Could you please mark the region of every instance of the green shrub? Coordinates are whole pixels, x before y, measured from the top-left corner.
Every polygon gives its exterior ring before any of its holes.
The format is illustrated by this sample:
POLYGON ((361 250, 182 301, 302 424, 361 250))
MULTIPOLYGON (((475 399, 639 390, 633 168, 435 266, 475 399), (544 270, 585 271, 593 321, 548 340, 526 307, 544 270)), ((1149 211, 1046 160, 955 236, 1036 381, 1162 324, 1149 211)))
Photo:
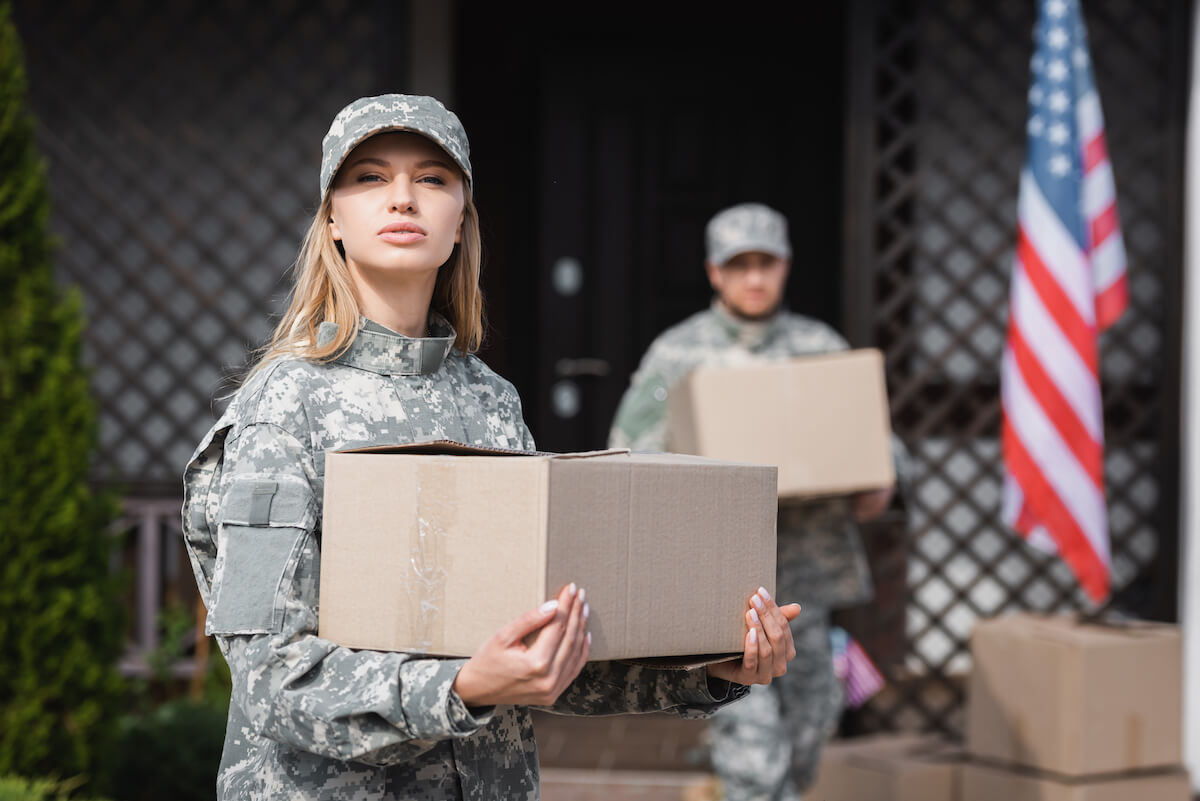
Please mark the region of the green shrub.
MULTIPOLYGON (((77 786, 77 782, 62 782, 46 779, 30 779, 18 777, 6 776, 0 778, 0 801, 64 801, 70 797, 73 801, 87 801, 78 797, 71 797, 70 793, 77 786)), ((89 801, 104 801, 104 799, 94 798, 89 801)))
POLYGON ((27 108, 23 53, 7 0, 0 0, 0 644, 0 776, 94 777, 124 701, 124 686, 116 667, 122 648, 123 617, 118 584, 109 567, 115 539, 106 532, 118 509, 110 496, 89 487, 90 459, 96 443, 95 409, 80 358, 83 324, 78 292, 62 292, 53 275, 52 244, 47 228, 49 201, 43 164, 35 146, 34 123, 27 108))
POLYGON ((121 801, 212 801, 215 794, 216 779, 225 732, 226 714, 222 707, 205 699, 183 697, 162 703, 146 715, 125 718, 117 739, 110 775, 105 785, 106 792, 121 801))

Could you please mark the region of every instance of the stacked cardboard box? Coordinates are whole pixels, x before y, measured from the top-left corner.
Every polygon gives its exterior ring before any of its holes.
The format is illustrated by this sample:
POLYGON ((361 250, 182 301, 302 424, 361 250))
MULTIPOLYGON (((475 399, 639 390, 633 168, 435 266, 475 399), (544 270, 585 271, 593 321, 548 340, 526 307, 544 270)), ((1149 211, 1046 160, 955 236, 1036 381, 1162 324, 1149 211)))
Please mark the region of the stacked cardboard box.
POLYGON ((1018 613, 983 621, 975 627, 971 641, 973 663, 968 692, 966 746, 970 758, 961 768, 961 798, 973 801, 1188 801, 1191 795, 1188 777, 1181 765, 1182 717, 1181 640, 1176 626, 1143 622, 1100 623, 1080 621, 1077 616, 1018 613))
POLYGON ((733 461, 778 465, 779 497, 786 500, 848 493, 888 486, 894 482, 890 423, 882 354, 876 349, 860 349, 755 365, 703 366, 693 371, 671 390, 668 400, 668 447, 671 451, 733 461))
POLYGON ((881 734, 834 741, 824 747, 816 782, 803 796, 814 801, 956 801, 959 769, 963 758, 961 747, 934 735, 900 734, 881 734))

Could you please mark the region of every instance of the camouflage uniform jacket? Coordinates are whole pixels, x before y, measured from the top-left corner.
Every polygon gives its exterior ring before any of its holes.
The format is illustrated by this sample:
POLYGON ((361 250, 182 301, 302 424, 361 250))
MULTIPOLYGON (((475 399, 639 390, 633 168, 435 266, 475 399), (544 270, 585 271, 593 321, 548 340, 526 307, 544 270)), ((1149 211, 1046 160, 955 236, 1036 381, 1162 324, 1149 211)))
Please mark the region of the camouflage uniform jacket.
MULTIPOLYGON (((476 358, 451 351, 454 331, 439 319, 432 337, 412 340, 365 320, 350 349, 329 364, 281 358, 249 378, 200 445, 185 470, 184 536, 199 588, 208 611, 207 632, 214 634, 231 670, 233 686, 226 738, 217 784, 219 799, 537 799, 538 769, 530 710, 524 707, 468 708, 450 687, 464 660, 347 649, 317 637, 324 452, 333 449, 444 438, 479 445, 533 450, 515 389, 476 358)), ((571 715, 670 710, 683 716, 706 716, 748 689, 707 677, 706 671, 661 671, 620 663, 590 663, 550 710, 571 715)))
MULTIPOLYGON (((609 437, 609 446, 659 452, 667 447, 666 403, 671 387, 700 365, 733 366, 785 360, 792 357, 848 349, 848 342, 832 328, 816 319, 782 311, 759 323, 735 319, 715 300, 710 308, 695 314, 662 333, 649 347, 620 403, 609 437)), ((828 609, 869 601, 873 593, 864 547, 847 498, 843 497, 780 505, 778 524, 777 596, 783 600, 828 609)), ((899 462, 903 452, 898 439, 892 438, 899 462)))

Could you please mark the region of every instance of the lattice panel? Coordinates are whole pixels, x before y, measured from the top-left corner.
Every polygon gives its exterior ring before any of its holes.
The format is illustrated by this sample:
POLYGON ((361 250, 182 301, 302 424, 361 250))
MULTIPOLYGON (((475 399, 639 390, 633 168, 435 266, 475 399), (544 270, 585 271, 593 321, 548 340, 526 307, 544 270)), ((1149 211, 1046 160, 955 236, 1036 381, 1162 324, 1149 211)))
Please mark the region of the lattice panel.
MULTIPOLYGON (((874 88, 875 153, 871 281, 873 338, 887 351, 894 420, 913 452, 917 473, 910 511, 912 542, 908 570, 907 656, 887 669, 893 684, 861 713, 862 727, 960 730, 964 679, 970 665, 967 638, 977 619, 1011 609, 1066 610, 1089 607, 1066 565, 1029 548, 1000 522, 1001 487, 999 364, 1004 341, 1016 218, 1017 187, 1023 160, 1035 4, 921 0, 876 4, 874 88)), ((1171 58, 1184 52, 1174 35, 1177 11, 1169 1, 1083 0, 1117 183, 1118 206, 1130 261, 1131 307, 1101 341, 1106 429, 1106 472, 1116 593, 1148 575, 1156 563, 1162 538, 1174 537, 1173 510, 1164 512, 1171 455, 1162 448, 1171 377, 1168 302, 1181 288, 1170 250, 1181 235, 1170 214, 1180 186, 1171 155, 1178 151, 1178 127, 1169 124, 1182 102, 1171 58)))
POLYGON ((60 242, 57 261, 62 277, 83 289, 88 320, 86 355, 101 406, 102 477, 138 494, 178 495, 183 464, 224 403, 209 400, 231 388, 228 379, 244 367, 247 351, 266 339, 290 285, 287 273, 317 199, 320 140, 337 109, 358 95, 395 90, 402 84, 402 53, 395 46, 407 24, 406 5, 381 2, 175 2, 75 0, 61 3, 16 2, 16 19, 26 47, 32 102, 50 172, 54 230, 60 242))

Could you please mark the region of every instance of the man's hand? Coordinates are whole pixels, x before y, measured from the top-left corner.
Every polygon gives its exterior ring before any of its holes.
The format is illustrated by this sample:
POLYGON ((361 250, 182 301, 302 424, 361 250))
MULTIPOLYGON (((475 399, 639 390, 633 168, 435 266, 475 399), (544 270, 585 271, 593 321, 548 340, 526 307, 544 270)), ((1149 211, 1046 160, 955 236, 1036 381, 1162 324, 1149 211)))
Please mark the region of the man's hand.
POLYGON ((862 522, 871 520, 881 515, 887 509, 893 497, 895 489, 894 485, 889 487, 866 491, 855 494, 852 499, 855 521, 862 522))

